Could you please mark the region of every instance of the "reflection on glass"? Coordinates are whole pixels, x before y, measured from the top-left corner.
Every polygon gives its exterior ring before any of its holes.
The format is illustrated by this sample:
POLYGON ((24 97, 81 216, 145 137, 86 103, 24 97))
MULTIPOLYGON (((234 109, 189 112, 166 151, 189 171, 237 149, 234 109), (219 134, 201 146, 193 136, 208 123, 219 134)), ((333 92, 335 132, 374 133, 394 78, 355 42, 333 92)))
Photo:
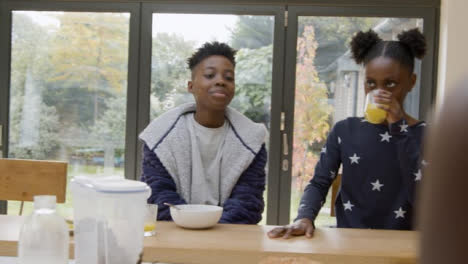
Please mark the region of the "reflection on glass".
MULTIPOLYGON (((128 52, 129 14, 119 13, 44 12, 34 11, 13 11, 12 35, 9 145, 9 157, 13 158, 58 160, 69 161, 68 178, 78 175, 86 175, 90 176, 115 174, 123 176, 128 52)), ((67 199, 65 205, 58 205, 58 211, 67 218, 71 213, 70 191, 67 189, 67 199)), ((9 202, 9 213, 17 214, 18 203, 9 202)))
MULTIPOLYGON (((384 39, 394 39, 402 30, 417 27, 422 28, 423 20, 410 18, 374 18, 352 17, 317 17, 303 16, 298 19, 299 29, 297 43, 296 83, 295 92, 295 109, 291 205, 290 217, 292 222, 297 215, 298 205, 304 189, 313 176, 316 163, 318 162, 320 152, 330 130, 336 122, 351 116, 363 116, 365 98, 364 91, 364 72, 362 67, 354 63, 350 56, 348 43, 355 32, 362 30, 366 31, 371 28, 375 31, 384 39)), ((329 194, 316 220, 316 225, 336 225, 335 217, 330 217, 331 198, 329 194)), ((407 97, 405 103, 405 109, 414 116, 418 116, 419 100, 419 82, 407 97)), ((420 63, 417 61, 415 68, 416 74, 420 76, 420 63)))
MULTIPOLYGON (((187 92, 187 83, 191 77, 186 61, 196 49, 206 42, 211 41, 225 42, 238 51, 236 57, 236 94, 230 105, 256 122, 264 123, 269 128, 271 100, 273 41, 274 18, 270 16, 183 14, 153 14, 153 28, 151 86, 151 119, 180 104, 193 101, 192 95, 187 92)), ((264 213, 262 222, 263 224, 266 218, 264 213)))

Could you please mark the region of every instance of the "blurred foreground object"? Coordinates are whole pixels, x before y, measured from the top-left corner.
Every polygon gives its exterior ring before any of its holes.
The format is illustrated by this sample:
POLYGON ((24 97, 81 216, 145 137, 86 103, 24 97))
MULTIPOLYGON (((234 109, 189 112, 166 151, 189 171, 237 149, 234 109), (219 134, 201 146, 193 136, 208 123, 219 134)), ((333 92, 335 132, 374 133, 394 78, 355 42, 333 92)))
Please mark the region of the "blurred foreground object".
POLYGON ((421 209, 419 213, 419 225, 421 232, 421 263, 425 264, 440 263, 466 263, 466 253, 468 242, 468 212, 466 208, 468 200, 465 192, 468 185, 468 102, 468 79, 449 92, 436 115, 427 140, 426 156, 429 164, 426 168, 421 197, 421 209))

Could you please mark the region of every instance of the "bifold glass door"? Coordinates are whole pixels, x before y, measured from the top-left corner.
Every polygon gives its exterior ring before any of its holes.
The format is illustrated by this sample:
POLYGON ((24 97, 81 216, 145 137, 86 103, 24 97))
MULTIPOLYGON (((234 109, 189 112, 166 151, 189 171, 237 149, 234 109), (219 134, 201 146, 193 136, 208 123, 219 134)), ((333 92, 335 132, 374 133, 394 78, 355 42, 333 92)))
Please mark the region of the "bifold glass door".
MULTIPOLYGON (((303 190, 312 177, 321 149, 332 126, 338 121, 351 116, 362 116, 364 98, 363 71, 350 57, 348 42, 357 31, 373 29, 384 39, 394 39, 401 30, 417 27, 423 31, 428 41, 428 54, 423 61, 416 63, 417 84, 405 102, 405 109, 414 116, 424 118, 433 97, 436 14, 435 8, 341 7, 280 5, 192 4, 164 4, 144 2, 126 3, 91 3, 7 1, 2 5, 0 27, 0 123, 3 131, 0 149, 4 157, 13 158, 68 161, 68 179, 78 175, 97 177, 104 175, 118 175, 139 180, 141 161, 141 144, 137 137, 150 121, 171 108, 194 100, 186 88, 191 76, 186 61, 204 42, 222 41, 236 49, 236 92, 231 106, 254 121, 264 124, 270 132, 266 141, 268 150, 267 187, 264 195, 266 207, 262 223, 285 224, 294 219, 303 190)), ((330 215, 330 196, 317 219, 317 225, 335 225, 335 220, 330 215)), ((67 191, 67 201, 58 210, 68 218, 72 215, 70 191, 67 191)), ((19 202, 8 202, 8 214, 18 214, 19 202)), ((25 214, 32 208, 27 204, 25 214)))

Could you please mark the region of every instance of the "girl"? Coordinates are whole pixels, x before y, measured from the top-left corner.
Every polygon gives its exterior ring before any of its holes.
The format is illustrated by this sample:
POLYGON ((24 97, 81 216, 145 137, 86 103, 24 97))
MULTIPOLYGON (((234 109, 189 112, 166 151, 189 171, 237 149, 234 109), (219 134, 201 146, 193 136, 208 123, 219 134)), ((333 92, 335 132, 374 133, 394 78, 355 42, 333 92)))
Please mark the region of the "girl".
POLYGON ((305 235, 311 237, 315 228, 313 223, 326 197, 328 191, 342 164, 343 168, 341 187, 336 200, 337 227, 349 228, 412 229, 412 222, 415 184, 421 180, 421 166, 426 163, 420 160, 421 144, 425 123, 407 114, 402 107, 405 98, 415 85, 417 76, 413 73, 415 58, 422 59, 426 50, 425 38, 416 28, 398 34, 398 41, 384 41, 372 30, 357 33, 351 41, 351 49, 354 60, 365 67, 365 94, 377 89, 374 98, 379 107, 387 112, 386 119, 382 124, 371 124, 363 118, 352 117, 337 123, 330 133, 315 170, 315 175, 306 188, 299 207, 298 216, 293 224, 271 230, 268 234, 272 238, 282 236, 287 239, 292 235, 305 235))

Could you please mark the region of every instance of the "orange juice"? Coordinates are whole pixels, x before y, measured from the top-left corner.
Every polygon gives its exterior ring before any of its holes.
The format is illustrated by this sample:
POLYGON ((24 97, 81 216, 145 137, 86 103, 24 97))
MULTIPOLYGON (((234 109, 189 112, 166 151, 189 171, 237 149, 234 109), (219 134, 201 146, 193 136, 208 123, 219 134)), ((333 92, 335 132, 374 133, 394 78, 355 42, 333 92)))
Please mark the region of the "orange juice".
POLYGON ((155 228, 158 210, 158 205, 156 204, 146 204, 146 207, 144 221, 144 235, 145 237, 150 236, 154 236, 155 234, 155 228))
POLYGON ((66 222, 68 226, 69 230, 73 230, 74 228, 74 222, 71 220, 66 219, 66 222))
POLYGON ((144 228, 144 232, 150 232, 154 230, 155 229, 155 225, 157 224, 154 223, 145 223, 144 228))
POLYGON ((379 124, 384 122, 387 116, 387 112, 385 110, 378 108, 375 104, 371 103, 368 103, 366 108, 365 111, 365 117, 368 122, 375 124, 379 124))

